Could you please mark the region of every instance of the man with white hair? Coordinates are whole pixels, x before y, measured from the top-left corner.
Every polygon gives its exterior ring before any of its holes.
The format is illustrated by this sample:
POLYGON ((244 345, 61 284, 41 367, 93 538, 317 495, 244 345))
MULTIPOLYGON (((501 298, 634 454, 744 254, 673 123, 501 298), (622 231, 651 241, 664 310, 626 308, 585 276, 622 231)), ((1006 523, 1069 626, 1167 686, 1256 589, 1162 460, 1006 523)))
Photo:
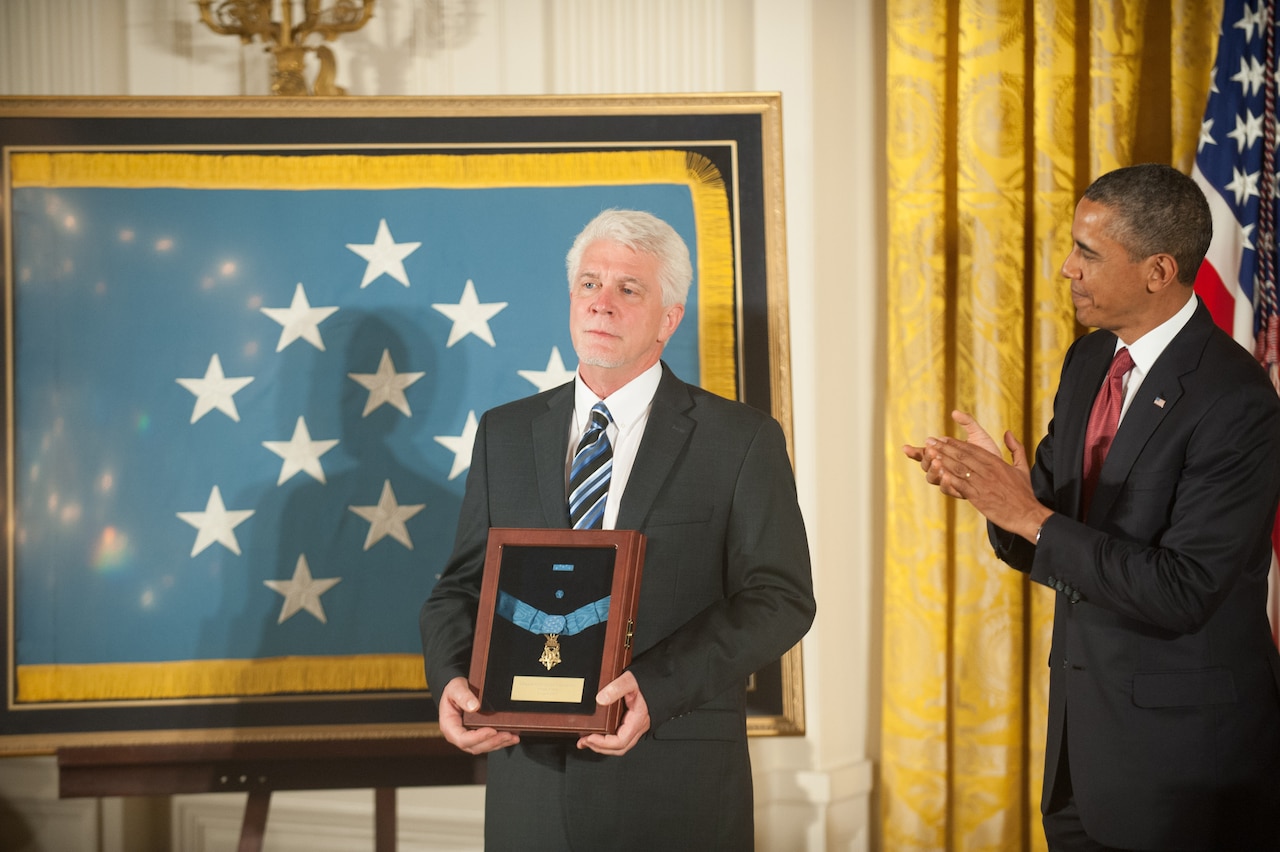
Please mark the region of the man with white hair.
POLYGON ((754 843, 751 776, 746 736, 745 689, 750 674, 787 652, 808 630, 815 612, 807 542, 782 428, 759 410, 684 383, 661 361, 662 349, 681 322, 692 273, 687 246, 670 225, 643 211, 607 210, 583 228, 568 255, 571 337, 580 362, 573 383, 493 409, 480 420, 453 554, 421 613, 427 679, 440 708, 440 729, 449 741, 472 754, 488 753, 486 847, 503 850, 751 850, 754 843), (571 738, 534 737, 462 725, 460 713, 480 707, 467 679, 488 532, 491 527, 569 528, 579 509, 594 526, 643 531, 647 546, 631 666, 596 696, 598 704, 625 703, 618 732, 571 738), (612 456, 607 493, 580 495, 572 485, 575 448, 592 429, 603 429, 612 456))

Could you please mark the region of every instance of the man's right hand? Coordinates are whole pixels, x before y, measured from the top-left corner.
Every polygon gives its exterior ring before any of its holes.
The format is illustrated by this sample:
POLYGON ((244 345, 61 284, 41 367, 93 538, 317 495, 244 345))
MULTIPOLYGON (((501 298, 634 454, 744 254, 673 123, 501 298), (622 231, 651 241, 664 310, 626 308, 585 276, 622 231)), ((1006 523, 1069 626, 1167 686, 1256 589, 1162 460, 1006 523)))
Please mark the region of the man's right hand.
POLYGON ((948 437, 927 439, 923 447, 907 445, 902 449, 907 457, 920 463, 929 484, 938 486, 943 493, 967 501, 988 520, 1005 530, 1021 535, 1032 543, 1037 543, 1040 530, 1053 511, 1037 500, 1032 486, 1027 452, 1010 430, 1004 433, 1005 446, 1012 455, 1012 463, 1006 461, 992 437, 970 414, 954 410, 951 417, 967 432, 965 441, 948 437))
POLYGON ((472 691, 466 678, 456 677, 445 686, 439 697, 439 727, 446 740, 466 752, 476 755, 482 754, 517 744, 520 738, 514 733, 491 728, 467 729, 462 725, 462 711, 473 712, 479 709, 479 701, 472 691))

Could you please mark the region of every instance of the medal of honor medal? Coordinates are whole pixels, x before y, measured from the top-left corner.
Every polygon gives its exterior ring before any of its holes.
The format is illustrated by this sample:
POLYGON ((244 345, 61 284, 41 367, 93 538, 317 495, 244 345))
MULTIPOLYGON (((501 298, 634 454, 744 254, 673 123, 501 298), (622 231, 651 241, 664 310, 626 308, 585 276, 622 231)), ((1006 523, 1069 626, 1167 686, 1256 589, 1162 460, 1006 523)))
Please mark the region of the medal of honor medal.
POLYGON ((542 654, 539 661, 548 671, 561 662, 560 647, 558 639, 558 634, 544 634, 546 641, 542 654))

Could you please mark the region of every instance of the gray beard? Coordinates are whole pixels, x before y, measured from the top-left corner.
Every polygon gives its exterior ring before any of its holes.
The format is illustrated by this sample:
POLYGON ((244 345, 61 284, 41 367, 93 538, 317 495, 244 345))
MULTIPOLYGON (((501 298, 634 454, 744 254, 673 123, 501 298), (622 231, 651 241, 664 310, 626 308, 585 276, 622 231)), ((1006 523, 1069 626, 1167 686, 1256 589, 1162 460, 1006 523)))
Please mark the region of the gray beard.
POLYGON ((620 359, 608 359, 602 356, 581 357, 579 358, 580 364, 607 369, 615 369, 622 366, 625 362, 620 359))

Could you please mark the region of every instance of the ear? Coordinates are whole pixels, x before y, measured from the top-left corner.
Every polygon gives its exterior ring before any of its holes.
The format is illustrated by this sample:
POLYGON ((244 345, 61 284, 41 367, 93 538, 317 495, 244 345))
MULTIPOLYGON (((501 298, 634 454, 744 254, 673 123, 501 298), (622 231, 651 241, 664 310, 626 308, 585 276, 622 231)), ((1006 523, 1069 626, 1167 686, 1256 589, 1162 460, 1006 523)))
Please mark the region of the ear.
POLYGON ((664 308, 663 320, 659 329, 659 342, 664 344, 677 329, 684 315, 684 304, 676 304, 664 308))
POLYGON ((1147 258, 1148 268, 1147 289, 1153 293, 1163 290, 1178 281, 1178 265, 1176 260, 1172 255, 1165 253, 1158 253, 1147 258))

